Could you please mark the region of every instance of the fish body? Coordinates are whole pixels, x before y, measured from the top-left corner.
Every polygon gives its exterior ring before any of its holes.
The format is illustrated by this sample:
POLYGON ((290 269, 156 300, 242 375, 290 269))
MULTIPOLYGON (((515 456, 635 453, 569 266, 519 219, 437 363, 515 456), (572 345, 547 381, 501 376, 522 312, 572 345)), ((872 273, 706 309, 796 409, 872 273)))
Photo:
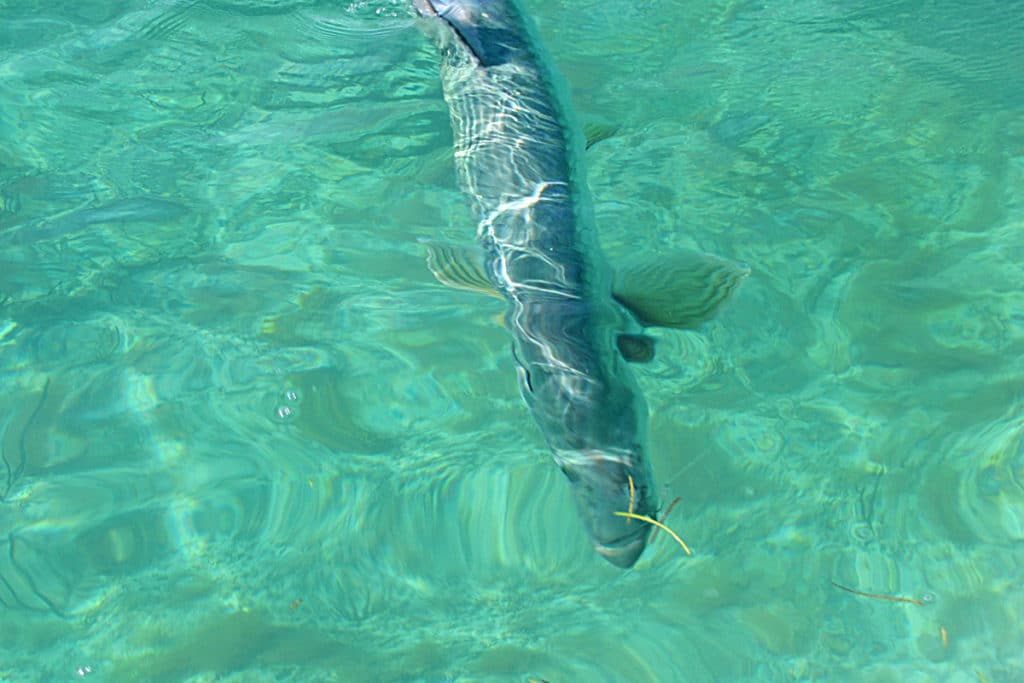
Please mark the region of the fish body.
POLYGON ((611 271, 600 250, 582 162, 584 144, 573 119, 563 85, 533 34, 532 26, 517 3, 509 0, 414 0, 419 14, 433 21, 442 51, 442 84, 454 132, 454 157, 460 184, 479 217, 477 237, 483 252, 482 269, 491 286, 509 302, 505 321, 511 333, 521 392, 557 463, 571 483, 580 517, 596 550, 615 566, 632 567, 645 547, 651 526, 614 513, 656 516, 658 505, 646 443, 647 405, 621 349, 619 336, 633 334, 640 328, 635 318, 613 296, 611 271))

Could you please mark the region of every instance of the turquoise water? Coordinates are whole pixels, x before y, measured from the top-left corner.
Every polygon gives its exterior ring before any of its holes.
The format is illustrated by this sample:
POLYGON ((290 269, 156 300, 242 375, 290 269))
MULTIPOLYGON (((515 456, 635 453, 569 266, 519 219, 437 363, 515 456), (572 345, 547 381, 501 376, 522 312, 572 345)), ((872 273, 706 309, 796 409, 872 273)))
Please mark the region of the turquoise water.
POLYGON ((1010 2, 523 2, 569 84, 580 119, 620 125, 617 135, 587 152, 589 181, 608 258, 686 246, 747 262, 754 271, 725 312, 699 332, 658 331, 658 359, 636 370, 651 409, 651 448, 663 499, 682 498, 667 521, 695 551, 689 558, 663 533, 633 571, 616 570, 590 549, 566 486, 519 397, 500 301, 440 287, 424 265, 421 238, 470 242, 475 223, 454 181, 449 123, 438 80, 436 48, 418 30, 405 3, 229 0, 48 3, 0 1, 0 605, 0 681, 551 681, 1024 681, 1024 132, 1024 12, 1010 2), (832 584, 916 602, 892 602, 852 594, 832 584))

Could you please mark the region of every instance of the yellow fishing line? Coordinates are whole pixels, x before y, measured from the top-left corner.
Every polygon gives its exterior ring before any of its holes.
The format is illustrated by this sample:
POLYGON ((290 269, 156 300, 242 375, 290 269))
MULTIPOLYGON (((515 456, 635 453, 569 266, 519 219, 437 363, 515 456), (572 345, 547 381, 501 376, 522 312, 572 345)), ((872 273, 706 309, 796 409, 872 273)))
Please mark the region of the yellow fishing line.
MULTIPOLYGON (((634 511, 635 491, 634 483, 631 475, 627 475, 628 476, 629 492, 629 503, 628 512, 632 515, 634 511)), ((627 524, 631 523, 631 518, 627 517, 627 524)))
POLYGON ((686 544, 675 532, 665 525, 650 517, 645 515, 640 515, 630 512, 614 511, 615 515, 639 520, 650 524, 662 529, 671 535, 680 545, 687 554, 692 556, 692 552, 686 544))
MULTIPOLYGON (((664 523, 670 513, 677 503, 681 501, 681 496, 677 496, 667 508, 659 521, 662 523, 664 523)), ((648 543, 649 545, 653 543, 657 536, 659 530, 657 527, 652 534, 648 543)))

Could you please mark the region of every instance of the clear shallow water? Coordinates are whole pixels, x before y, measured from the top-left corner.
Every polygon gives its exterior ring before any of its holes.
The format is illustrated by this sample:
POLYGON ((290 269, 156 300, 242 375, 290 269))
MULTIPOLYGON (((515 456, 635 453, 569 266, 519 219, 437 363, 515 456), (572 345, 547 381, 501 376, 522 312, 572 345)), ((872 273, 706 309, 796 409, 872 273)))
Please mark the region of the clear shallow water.
POLYGON ((682 496, 669 521, 696 552, 688 559, 664 536, 629 573, 612 568, 588 548, 565 485, 519 399, 499 302, 441 288, 426 271, 418 238, 470 241, 474 222, 456 187, 435 50, 400 3, 234 2, 7 3, 0 7, 0 440, 0 681, 552 681, 1011 681, 1024 679, 1024 365, 1024 89, 1024 16, 1009 3, 787 3, 525 3, 571 88, 579 118, 622 125, 586 156, 603 243, 610 257, 674 247, 698 248, 749 263, 754 271, 725 313, 698 333, 659 332, 659 358, 637 372, 650 405, 653 463, 666 500, 682 496), (842 592, 830 583, 923 601, 922 605, 875 600, 842 592))

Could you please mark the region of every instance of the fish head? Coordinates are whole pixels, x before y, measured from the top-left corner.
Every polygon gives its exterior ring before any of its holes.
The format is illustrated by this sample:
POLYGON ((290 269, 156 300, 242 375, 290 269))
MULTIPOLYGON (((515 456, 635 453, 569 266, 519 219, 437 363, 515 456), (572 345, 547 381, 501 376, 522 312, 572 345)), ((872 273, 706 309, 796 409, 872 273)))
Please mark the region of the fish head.
POLYGON ((652 526, 630 515, 653 517, 657 514, 657 497, 652 487, 649 467, 645 466, 646 459, 636 452, 630 453, 588 450, 568 454, 564 452, 555 454, 556 460, 571 483, 574 498, 580 519, 596 551, 612 564, 622 568, 629 568, 635 563, 645 548, 652 526))
POLYGON ((579 517, 595 549, 612 564, 625 568, 633 566, 645 547, 652 526, 635 516, 655 517, 658 505, 647 445, 647 405, 633 373, 616 342, 616 328, 600 324, 605 318, 601 310, 588 301, 557 301, 513 308, 509 320, 517 339, 513 347, 523 397, 552 452, 553 457, 571 483, 579 517))
POLYGON ((646 442, 647 406, 626 363, 612 360, 603 366, 580 374, 579 364, 570 370, 554 371, 533 366, 529 386, 523 388, 528 405, 546 437, 556 462, 570 481, 580 519, 595 549, 612 564, 624 568, 632 566, 642 553, 651 530, 651 525, 630 515, 653 517, 657 515, 658 504, 646 442))

